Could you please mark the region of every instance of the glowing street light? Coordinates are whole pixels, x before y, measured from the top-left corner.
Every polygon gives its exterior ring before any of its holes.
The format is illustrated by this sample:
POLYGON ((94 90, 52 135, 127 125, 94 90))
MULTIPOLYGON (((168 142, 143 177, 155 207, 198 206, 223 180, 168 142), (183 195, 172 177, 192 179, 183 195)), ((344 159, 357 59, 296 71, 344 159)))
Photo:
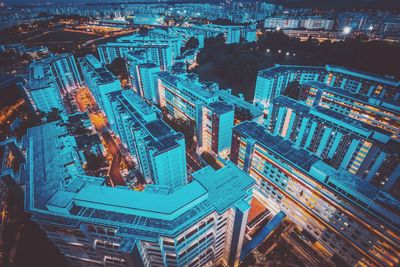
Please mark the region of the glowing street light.
POLYGON ((288 52, 286 52, 286 56, 289 56, 291 54, 288 52))
POLYGON ((373 30, 373 26, 371 26, 373 25, 369 26, 369 30, 372 31, 373 30))
POLYGON ((281 29, 280 25, 279 27, 278 25, 276 28, 276 31, 280 31, 281 29))
POLYGON ((278 53, 281 53, 283 51, 279 50, 278 49, 278 53))
POLYGON ((351 27, 347 26, 343 28, 343 34, 347 35, 348 34, 351 32, 351 27))
POLYGON ((268 54, 270 51, 270 49, 265 50, 267 51, 268 54))

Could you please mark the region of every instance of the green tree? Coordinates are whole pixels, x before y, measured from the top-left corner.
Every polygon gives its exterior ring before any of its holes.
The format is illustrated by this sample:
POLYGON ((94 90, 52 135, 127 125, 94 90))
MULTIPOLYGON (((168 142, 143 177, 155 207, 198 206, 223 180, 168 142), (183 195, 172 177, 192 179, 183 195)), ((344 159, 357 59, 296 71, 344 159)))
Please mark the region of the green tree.
POLYGON ((103 167, 105 163, 105 159, 102 155, 98 155, 91 152, 90 152, 85 155, 87 163, 86 165, 86 169, 90 171, 96 171, 103 167))
POLYGON ((61 111, 59 109, 55 108, 51 108, 51 109, 46 115, 46 121, 47 123, 57 121, 61 119, 61 111))
POLYGON ((251 120, 252 119, 252 115, 249 109, 241 107, 235 107, 234 115, 236 119, 240 121, 240 122, 247 121, 251 120))
POLYGON ((193 37, 192 37, 190 38, 186 41, 186 42, 184 47, 182 48, 181 53, 185 52, 185 51, 197 48, 199 46, 199 42, 197 38, 193 37))
POLYGON ((301 90, 299 82, 295 80, 296 81, 293 81, 289 82, 283 93, 283 95, 284 95, 293 99, 298 100, 300 99, 300 96, 301 90))

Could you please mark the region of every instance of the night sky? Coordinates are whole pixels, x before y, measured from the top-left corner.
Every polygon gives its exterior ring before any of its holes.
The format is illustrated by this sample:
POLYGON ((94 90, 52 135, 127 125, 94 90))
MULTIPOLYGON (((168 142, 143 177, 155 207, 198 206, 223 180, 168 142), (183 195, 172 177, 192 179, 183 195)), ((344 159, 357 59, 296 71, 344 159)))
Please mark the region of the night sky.
MULTIPOLYGON (((383 8, 381 9, 390 8, 400 8, 400 0, 269 0, 268 2, 272 3, 281 4, 290 7, 307 7, 330 8, 383 8)), ((76 3, 97 2, 101 3, 124 2, 140 2, 136 0, 71 0, 2 0, 6 3, 28 4, 43 3, 76 3)), ((222 0, 202 0, 198 2, 225 2, 222 0)), ((242 2, 254 2, 258 0, 239 0, 242 2)), ((185 0, 170 0, 176 2, 180 1, 185 2, 185 0)), ((149 0, 149 2, 153 2, 156 0, 149 0)), ((147 0, 142 0, 144 4, 147 0)), ((191 0, 190 2, 195 2, 195 0, 191 0)))

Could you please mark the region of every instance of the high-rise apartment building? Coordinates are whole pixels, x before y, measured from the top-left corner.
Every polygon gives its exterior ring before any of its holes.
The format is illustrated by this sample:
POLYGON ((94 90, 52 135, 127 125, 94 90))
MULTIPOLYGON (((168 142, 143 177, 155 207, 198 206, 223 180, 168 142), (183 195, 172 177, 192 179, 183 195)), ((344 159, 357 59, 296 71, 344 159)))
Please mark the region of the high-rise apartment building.
MULTIPOLYGON (((179 56, 174 54, 173 48, 176 47, 175 43, 171 43, 165 39, 154 39, 147 36, 143 37, 139 35, 132 35, 134 36, 123 37, 119 38, 116 42, 107 43, 98 46, 98 52, 102 63, 106 63, 108 64, 112 62, 117 58, 126 58, 127 53, 130 51, 143 51, 145 54, 148 63, 153 63, 160 66, 161 70, 167 70, 174 64, 174 59, 179 56)), ((180 56, 180 50, 179 53, 180 56)))
POLYGON ((309 81, 318 81, 341 89, 346 91, 363 95, 369 97, 380 99, 384 99, 392 101, 397 101, 400 96, 399 90, 400 86, 400 81, 387 77, 364 72, 340 66, 328 65, 324 67, 320 66, 303 66, 281 65, 277 65, 273 67, 258 72, 253 103, 268 107, 270 100, 282 94, 290 82, 296 81, 302 84, 309 81))
POLYGON ((28 130, 27 165, 24 180, 26 178, 25 209, 47 234, 50 239, 73 266, 216 266, 220 264, 226 266, 238 266, 240 253, 244 236, 254 181, 245 173, 232 164, 216 171, 209 166, 193 174, 193 182, 169 194, 155 188, 146 189, 142 192, 120 187, 112 188, 103 185, 105 179, 85 175, 76 155, 73 137, 67 135, 66 128, 55 123, 34 127, 28 130))
POLYGON ((257 182, 257 190, 254 195, 271 210, 276 212, 283 211, 297 226, 310 234, 314 238, 313 245, 324 250, 328 257, 338 256, 350 265, 363 265, 370 266, 375 265, 394 266, 398 264, 400 260, 398 253, 400 246, 398 233, 400 225, 399 208, 399 201, 365 181, 350 173, 342 170, 336 170, 308 151, 296 148, 294 144, 280 136, 273 136, 263 127, 253 122, 245 122, 234 127, 233 132, 231 152, 231 160, 240 168, 250 174, 257 182))
POLYGON ((86 83, 88 87, 95 99, 98 105, 108 116, 108 121, 111 127, 114 128, 115 120, 112 114, 112 109, 111 104, 107 95, 109 93, 122 90, 121 85, 119 79, 108 70, 94 55, 91 54, 79 59, 80 66, 86 83))
POLYGON ((198 118, 201 113, 201 106, 209 104, 218 100, 218 96, 214 92, 219 89, 217 84, 210 84, 200 83, 197 76, 185 74, 186 75, 179 75, 168 72, 163 72, 158 74, 158 87, 161 107, 164 107, 171 116, 177 118, 182 118, 186 120, 190 120, 194 122, 198 125, 198 118))
POLYGON ((29 65, 27 74, 24 83, 19 84, 19 86, 34 111, 40 110, 46 112, 47 112, 53 108, 57 108, 62 112, 66 112, 62 99, 64 95, 71 93, 82 86, 82 81, 76 65, 75 59, 72 54, 50 54, 49 56, 39 60, 35 60, 29 65))
POLYGON ((254 97, 253 103, 267 108, 271 100, 276 97, 282 94, 282 93, 286 88, 289 82, 296 81, 302 83, 306 81, 315 80, 324 80, 325 76, 325 70, 323 67, 315 66, 303 66, 281 65, 276 65, 274 67, 259 71, 256 82, 254 97))
POLYGON ((395 101, 400 99, 400 81, 393 78, 388 77, 365 72, 341 66, 331 65, 326 65, 326 70, 328 74, 325 81, 328 85, 346 90, 355 93, 371 97, 382 99, 394 100, 395 101))
POLYGON ((117 133, 137 160, 141 172, 147 182, 168 187, 173 191, 183 186, 187 183, 186 159, 185 148, 185 140, 182 133, 177 133, 158 117, 157 113, 153 107, 148 105, 143 99, 132 91, 128 90, 109 94, 113 113, 116 123, 117 133))
POLYGON ((25 77, 25 82, 17 84, 28 102, 32 111, 39 112, 37 111, 49 112, 53 108, 57 109, 64 113, 66 112, 63 102, 61 92, 56 82, 55 78, 52 74, 48 65, 44 64, 38 64, 32 63, 28 69, 28 73, 25 77))
POLYGON ((158 89, 157 78, 158 78, 157 73, 160 72, 160 66, 158 66, 154 63, 148 63, 148 60, 143 52, 144 51, 136 51, 134 52, 128 52, 126 56, 126 64, 128 72, 130 82, 133 90, 143 98, 148 100, 154 103, 159 103, 158 89))
POLYGON ((82 81, 73 55, 69 53, 64 53, 66 54, 62 54, 56 55, 52 54, 47 58, 40 62, 40 64, 46 64, 50 66, 51 72, 55 78, 58 88, 64 93, 69 93, 74 91, 82 86, 82 81))
POLYGON ((222 157, 227 157, 230 152, 231 141, 232 135, 232 130, 234 123, 234 108, 226 103, 221 101, 217 101, 210 104, 202 106, 202 111, 200 126, 201 124, 201 129, 199 129, 198 144, 202 151, 210 152, 215 155, 218 155, 222 157))
POLYGON ((391 139, 391 134, 354 119, 321 106, 311 107, 284 96, 279 96, 271 101, 266 122, 266 127, 271 134, 292 142, 295 148, 307 150, 320 158, 325 162, 336 169, 344 169, 388 192, 400 190, 400 147, 396 141, 391 139))
POLYGON ((302 84, 301 100, 305 101, 306 104, 312 106, 321 106, 363 122, 380 128, 391 133, 396 136, 400 136, 400 104, 396 101, 376 98, 363 95, 327 85, 323 83, 314 81, 302 84))

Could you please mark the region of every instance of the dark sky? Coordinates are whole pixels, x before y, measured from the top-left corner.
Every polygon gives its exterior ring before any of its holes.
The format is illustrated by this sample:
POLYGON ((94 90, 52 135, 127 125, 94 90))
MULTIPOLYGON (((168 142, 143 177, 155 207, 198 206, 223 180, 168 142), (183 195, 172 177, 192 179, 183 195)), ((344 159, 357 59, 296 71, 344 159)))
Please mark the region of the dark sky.
MULTIPOLYGON (((329 8, 379 8, 383 9, 392 8, 400 9, 400 0, 270 0, 265 2, 280 4, 290 7, 306 7, 329 8)), ((104 2, 110 3, 111 2, 127 2, 131 1, 133 2, 139 0, 2 0, 6 3, 31 4, 48 2, 51 3, 69 3, 104 2)), ((208 0, 208 2, 220 2, 224 0, 208 0)), ((246 2, 254 2, 258 0, 240 0, 246 2)), ((153 2, 158 0, 148 0, 153 2)), ((147 0, 141 0, 145 3, 147 0)), ((189 2, 193 2, 196 0, 192 0, 189 2)), ((178 0, 171 0, 177 2, 178 0)), ((184 2, 186 0, 180 0, 184 2)))
POLYGON ((357 7, 364 8, 362 7, 369 8, 367 7, 374 8, 400 8, 400 0, 270 0, 269 2, 296 7, 313 7, 336 8, 350 8, 357 7))

